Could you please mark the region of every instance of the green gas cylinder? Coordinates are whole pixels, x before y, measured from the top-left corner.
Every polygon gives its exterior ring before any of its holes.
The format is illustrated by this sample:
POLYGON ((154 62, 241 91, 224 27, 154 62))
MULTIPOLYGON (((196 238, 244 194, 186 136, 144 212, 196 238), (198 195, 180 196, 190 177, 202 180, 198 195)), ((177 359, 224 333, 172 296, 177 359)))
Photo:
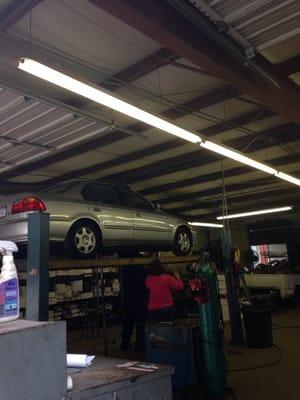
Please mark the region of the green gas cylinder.
POLYGON ((205 386, 209 393, 217 398, 221 398, 225 395, 227 386, 226 377, 226 365, 223 347, 223 334, 221 324, 222 318, 222 314, 219 296, 217 275, 213 267, 206 261, 193 264, 190 270, 193 274, 194 285, 191 285, 195 300, 199 303, 199 312, 201 335, 202 363, 203 377, 205 386), (196 287, 198 284, 198 290, 196 287))

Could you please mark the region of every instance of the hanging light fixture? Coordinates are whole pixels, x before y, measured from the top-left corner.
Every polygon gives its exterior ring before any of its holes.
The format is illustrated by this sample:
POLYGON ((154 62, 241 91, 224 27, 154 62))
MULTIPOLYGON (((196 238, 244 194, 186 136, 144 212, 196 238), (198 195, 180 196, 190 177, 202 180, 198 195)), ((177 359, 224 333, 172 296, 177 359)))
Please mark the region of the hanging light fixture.
POLYGON ((250 216, 261 215, 274 213, 278 213, 288 211, 293 209, 293 207, 291 206, 287 206, 283 207, 267 209, 252 211, 242 213, 230 214, 224 216, 220 216, 215 219, 219 220, 232 219, 245 217, 250 216))
POLYGON ((223 224, 210 223, 202 222, 188 222, 189 225, 198 227, 202 227, 217 228, 222 228, 224 227, 223 224))
POLYGON ((209 141, 210 140, 206 140, 202 142, 201 141, 200 146, 204 148, 236 161, 262 171, 271 175, 275 175, 277 171, 273 168, 265 164, 255 160, 239 152, 222 145, 217 144, 217 143, 209 141))
POLYGON ((128 116, 168 133, 179 137, 193 143, 201 142, 201 138, 197 135, 165 120, 128 103, 105 91, 82 82, 34 60, 27 58, 22 58, 18 64, 18 68, 31 74, 72 92, 128 116))
POLYGON ((255 169, 259 170, 296 185, 300 186, 300 179, 276 170, 270 166, 255 160, 233 149, 202 138, 198 135, 188 130, 182 128, 176 125, 131 104, 100 88, 96 88, 71 77, 54 69, 29 58, 21 58, 18 64, 18 68, 24 71, 69 91, 82 96, 90 100, 142 122, 167 133, 174 135, 192 143, 198 143, 201 147, 249 166, 255 169))

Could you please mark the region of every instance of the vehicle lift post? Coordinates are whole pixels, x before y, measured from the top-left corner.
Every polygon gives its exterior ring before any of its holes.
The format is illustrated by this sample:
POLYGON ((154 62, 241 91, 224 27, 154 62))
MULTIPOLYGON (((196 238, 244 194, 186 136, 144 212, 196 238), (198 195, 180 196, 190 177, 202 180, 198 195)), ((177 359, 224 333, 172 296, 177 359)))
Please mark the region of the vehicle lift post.
POLYGON ((49 280, 49 214, 45 213, 33 213, 28 215, 28 240, 27 257, 26 310, 26 319, 34 321, 48 321, 48 302, 49 280))
POLYGON ((226 285, 227 293, 227 297, 229 310, 231 333, 231 343, 235 345, 239 345, 243 344, 243 333, 241 319, 241 314, 239 300, 238 301, 236 282, 234 274, 232 258, 232 243, 230 231, 227 227, 222 230, 221 237, 224 269, 226 285))

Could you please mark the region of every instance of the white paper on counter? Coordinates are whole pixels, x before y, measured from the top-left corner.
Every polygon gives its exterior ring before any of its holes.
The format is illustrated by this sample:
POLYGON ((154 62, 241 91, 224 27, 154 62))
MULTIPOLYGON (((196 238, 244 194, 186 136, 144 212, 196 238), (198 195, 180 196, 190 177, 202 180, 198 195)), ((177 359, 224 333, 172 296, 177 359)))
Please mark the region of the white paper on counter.
POLYGON ((85 354, 67 354, 66 358, 67 360, 67 367, 78 368, 84 368, 90 366, 95 357, 94 355, 90 356, 85 354))

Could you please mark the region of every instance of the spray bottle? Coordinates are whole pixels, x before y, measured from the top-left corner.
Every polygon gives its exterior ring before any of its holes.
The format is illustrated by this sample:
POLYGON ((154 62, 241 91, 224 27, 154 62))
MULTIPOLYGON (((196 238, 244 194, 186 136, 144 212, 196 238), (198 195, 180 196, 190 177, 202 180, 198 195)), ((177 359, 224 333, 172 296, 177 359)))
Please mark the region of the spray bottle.
POLYGON ((14 261, 13 252, 17 252, 18 249, 15 243, 10 241, 0 241, 0 252, 2 255, 2 265, 0 277, 0 323, 14 320, 19 318, 19 283, 17 274, 17 270, 14 261))

